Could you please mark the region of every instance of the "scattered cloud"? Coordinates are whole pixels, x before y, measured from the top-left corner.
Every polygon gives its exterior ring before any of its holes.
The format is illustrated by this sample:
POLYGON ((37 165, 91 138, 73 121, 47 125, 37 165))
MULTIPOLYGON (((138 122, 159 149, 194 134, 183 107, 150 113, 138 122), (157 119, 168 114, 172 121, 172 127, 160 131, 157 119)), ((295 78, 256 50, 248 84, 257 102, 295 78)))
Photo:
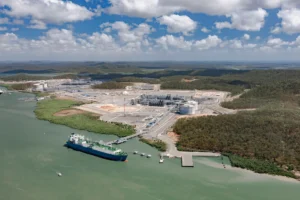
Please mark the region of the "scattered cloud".
POLYGON ((197 22, 196 22, 189 17, 185 15, 181 15, 183 16, 172 14, 174 15, 166 16, 159 17, 158 20, 161 25, 166 25, 169 33, 182 33, 185 35, 190 35, 197 27, 197 22))
POLYGON ((11 32, 12 30, 14 32, 19 30, 19 28, 11 28, 11 32))
POLYGON ((234 29, 246 31, 259 31, 264 25, 264 20, 267 15, 268 17, 268 13, 264 10, 260 8, 259 9, 250 11, 239 12, 235 12, 226 16, 231 17, 231 23, 227 22, 216 22, 215 24, 217 29, 223 29, 225 28, 234 29))
POLYGON ((204 27, 200 30, 205 33, 207 33, 211 31, 205 27, 204 27))
POLYGON ((272 27, 270 33, 274 34, 278 34, 282 32, 282 28, 278 26, 274 26, 276 27, 272 27))
POLYGON ((0 24, 9 24, 9 18, 5 17, 4 18, 0 18, 0 24))
POLYGON ((300 33, 300 9, 294 8, 290 8, 292 9, 284 9, 278 12, 278 17, 282 19, 281 26, 282 24, 282 31, 284 31, 286 33, 291 34, 300 33))
POLYGON ((7 29, 7 27, 0 27, 0 31, 6 31, 7 29))
POLYGON ((251 38, 249 34, 244 34, 243 39, 245 40, 249 40, 251 38))
POLYGON ((215 35, 210 35, 206 38, 201 40, 196 41, 194 45, 197 49, 204 50, 216 47, 223 41, 217 36, 215 35))
POLYGON ((44 29, 48 29, 47 28, 46 24, 42 21, 36 20, 31 20, 30 23, 29 27, 28 25, 27 28, 36 29, 42 29, 40 30, 44 29))
POLYGON ((55 0, 29 0, 31 1, 25 0, 0 0, 0 6, 3 6, 4 8, 2 12, 3 13, 9 16, 18 18, 23 17, 31 17, 35 20, 38 20, 44 23, 48 23, 59 24, 67 22, 72 22, 81 21, 93 18, 94 13, 90 11, 85 7, 76 4, 71 1, 55 0), (10 9, 5 9, 6 6, 10 9))

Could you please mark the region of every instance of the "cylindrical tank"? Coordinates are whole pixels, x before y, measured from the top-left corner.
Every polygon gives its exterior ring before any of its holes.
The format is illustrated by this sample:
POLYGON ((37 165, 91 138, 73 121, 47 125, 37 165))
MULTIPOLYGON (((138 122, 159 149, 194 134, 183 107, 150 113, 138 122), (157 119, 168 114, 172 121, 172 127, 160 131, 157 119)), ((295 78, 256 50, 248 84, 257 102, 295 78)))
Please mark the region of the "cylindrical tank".
POLYGON ((48 88, 48 84, 46 83, 45 82, 43 86, 45 90, 46 89, 48 88))
POLYGON ((35 84, 34 87, 35 90, 38 91, 43 91, 43 85, 41 84, 35 84))
POLYGON ((194 106, 195 111, 198 110, 198 102, 194 101, 188 101, 188 105, 189 104, 193 106, 194 106))
POLYGON ((192 105, 186 104, 184 104, 180 106, 179 110, 180 114, 184 115, 188 115, 195 114, 195 107, 192 105))

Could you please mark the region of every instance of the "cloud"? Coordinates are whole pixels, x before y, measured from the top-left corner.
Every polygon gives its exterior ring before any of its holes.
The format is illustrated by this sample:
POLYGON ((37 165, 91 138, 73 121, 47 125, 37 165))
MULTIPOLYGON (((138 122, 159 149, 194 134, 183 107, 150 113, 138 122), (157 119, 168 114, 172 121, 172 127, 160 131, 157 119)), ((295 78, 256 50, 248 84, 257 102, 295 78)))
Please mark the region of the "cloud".
POLYGON ((244 34, 243 39, 245 40, 249 40, 251 38, 249 34, 244 34))
POLYGON ((156 38, 150 37, 152 29, 149 25, 144 23, 131 25, 121 21, 117 23, 106 23, 101 25, 101 31, 88 34, 76 34, 71 30, 54 28, 46 31, 41 36, 36 39, 28 39, 20 37, 13 33, 0 33, 0 60, 6 60, 10 59, 17 60, 97 60, 108 60, 112 61, 123 60, 156 60, 160 59, 165 60, 225 60, 264 60, 273 59, 277 60, 284 59, 299 60, 300 35, 295 41, 285 41, 280 38, 270 38, 266 41, 249 43, 246 39, 238 38, 230 40, 222 39, 216 35, 210 35, 207 37, 196 40, 192 39, 185 39, 189 37, 171 35, 169 34, 156 38), (106 33, 102 31, 109 27, 112 33, 106 33))
POLYGON ((41 21, 37 20, 31 20, 30 23, 29 27, 28 25, 27 28, 36 29, 42 29, 40 30, 44 29, 47 29, 47 27, 45 23, 41 21))
POLYGON ((197 49, 204 50, 216 47, 223 41, 217 36, 215 35, 210 35, 206 38, 201 40, 196 41, 194 45, 197 49))
POLYGON ((176 37, 172 35, 165 35, 167 36, 163 36, 157 39, 156 40, 156 44, 163 47, 166 51, 167 50, 174 48, 186 50, 190 50, 192 46, 192 42, 190 41, 186 41, 183 36, 177 37, 176 37))
POLYGON ((211 31, 205 27, 204 27, 200 30, 205 33, 207 33, 211 31))
POLYGON ((274 34, 278 34, 282 32, 282 28, 278 26, 276 26, 272 28, 270 32, 270 33, 274 34))
POLYGON ((225 28, 234 29, 246 31, 259 31, 264 25, 264 20, 268 13, 264 10, 260 8, 259 9, 250 11, 239 12, 235 12, 226 16, 231 17, 231 23, 227 22, 216 22, 215 24, 217 29, 223 29, 225 28))
POLYGON ((13 31, 18 31, 20 29, 18 28, 11 28, 11 31, 15 32, 13 31))
POLYGON ((0 18, 0 24, 9 24, 9 19, 5 17, 6 18, 0 18))
POLYGON ((90 11, 86 8, 82 6, 76 4, 71 1, 55 0, 12 0, 0 0, 0 6, 5 6, 10 9, 3 9, 3 13, 8 15, 12 17, 31 17, 36 20, 38 20, 44 23, 61 24, 60 23, 81 21, 93 18, 94 13, 90 11))
POLYGON ((104 32, 108 32, 108 30, 113 30, 117 31, 118 35, 120 41, 124 43, 133 42, 140 42, 148 35, 155 30, 152 27, 145 23, 142 23, 134 27, 135 28, 132 27, 128 24, 122 21, 116 21, 118 22, 110 23, 104 23, 100 25, 100 28, 102 28, 104 32))
POLYGON ((182 33, 185 35, 190 35, 197 27, 197 23, 194 21, 189 17, 185 15, 179 16, 181 15, 177 15, 173 14, 169 16, 163 16, 157 19, 161 25, 167 25, 167 31, 170 33, 182 33))
POLYGON ((157 17, 170 14, 175 12, 184 11, 188 11, 194 13, 204 13, 210 15, 225 15, 232 14, 238 11, 254 11, 260 8, 265 9, 271 9, 278 8, 283 5, 288 5, 292 3, 296 4, 297 0, 232 0, 209 0, 211 1, 203 0, 142 0, 110 0, 111 6, 106 10, 110 13, 144 18, 157 17))
POLYGON ((292 9, 284 9, 278 12, 278 17, 282 19, 282 24, 281 22, 282 27, 282 31, 287 32, 285 33, 291 34, 300 33, 300 9, 294 8, 290 8, 292 9))
POLYGON ((11 22, 14 24, 19 25, 23 25, 24 23, 24 21, 20 19, 15 19, 11 22))
POLYGON ((7 27, 0 27, 0 31, 6 31, 7 29, 7 27))
POLYGON ((291 43, 281 40, 283 39, 277 38, 271 38, 267 41, 267 45, 273 48, 279 48, 284 45, 288 45, 291 43))

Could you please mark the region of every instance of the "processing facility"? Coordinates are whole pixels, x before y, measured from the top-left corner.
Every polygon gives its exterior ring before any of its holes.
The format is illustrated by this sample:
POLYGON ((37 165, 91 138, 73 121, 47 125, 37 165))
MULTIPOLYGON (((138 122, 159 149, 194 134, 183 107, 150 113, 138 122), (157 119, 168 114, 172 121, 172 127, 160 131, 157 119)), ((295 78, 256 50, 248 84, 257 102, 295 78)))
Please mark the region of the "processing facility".
POLYGON ((198 109, 198 102, 196 101, 187 101, 187 98, 184 96, 174 95, 173 97, 171 94, 163 95, 147 95, 143 94, 137 99, 131 99, 131 105, 135 105, 139 104, 145 106, 155 106, 160 107, 171 106, 174 111, 179 113, 183 115, 190 115, 195 114, 198 109))

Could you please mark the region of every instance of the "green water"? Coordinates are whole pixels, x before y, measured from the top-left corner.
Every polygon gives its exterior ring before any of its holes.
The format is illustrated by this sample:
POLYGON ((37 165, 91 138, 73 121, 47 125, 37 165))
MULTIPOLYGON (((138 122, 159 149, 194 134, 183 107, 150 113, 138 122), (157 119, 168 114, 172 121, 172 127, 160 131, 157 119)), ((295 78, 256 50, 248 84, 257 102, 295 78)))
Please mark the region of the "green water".
POLYGON ((115 136, 98 135, 82 131, 77 131, 64 126, 56 125, 36 119, 33 112, 35 102, 20 102, 16 99, 29 95, 25 94, 12 93, 11 95, 6 94, 0 96, 0 200, 45 200, 62 199, 79 200, 102 199, 118 200, 122 199, 135 200, 233 200, 265 200, 269 199, 276 200, 294 200, 299 198, 300 192, 300 184, 280 181, 275 179, 253 174, 246 171, 223 169, 220 163, 220 159, 195 159, 195 168, 181 168, 179 159, 166 159, 163 164, 158 164, 158 152, 145 144, 132 140, 119 147, 129 152, 128 162, 117 162, 105 160, 68 149, 63 146, 70 133, 74 132, 87 135, 91 138, 107 140, 115 139, 115 136), (152 154, 151 159, 132 154, 133 149, 152 154), (62 178, 56 175, 57 170, 62 173, 62 178))

